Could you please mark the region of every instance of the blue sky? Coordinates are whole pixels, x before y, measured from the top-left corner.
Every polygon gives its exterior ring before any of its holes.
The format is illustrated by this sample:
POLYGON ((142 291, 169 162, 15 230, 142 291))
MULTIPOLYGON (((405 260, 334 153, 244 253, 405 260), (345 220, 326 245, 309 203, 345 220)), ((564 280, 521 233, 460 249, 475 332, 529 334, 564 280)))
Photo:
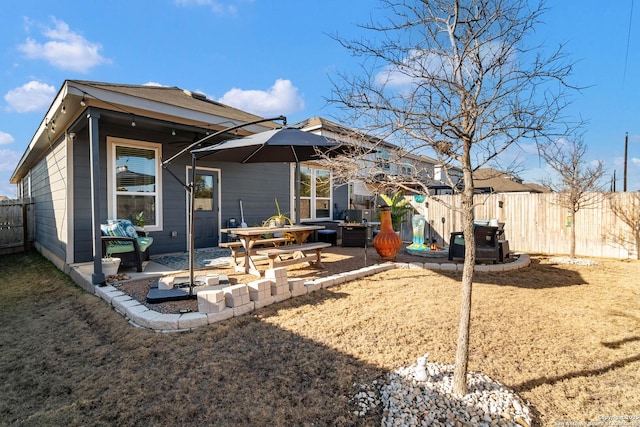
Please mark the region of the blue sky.
MULTIPOLYGON (((360 31, 355 24, 366 22, 372 10, 380 5, 374 0, 112 0, 108 2, 21 0, 4 4, 0 22, 0 195, 15 196, 15 188, 8 180, 50 103, 65 79, 75 79, 134 84, 153 83, 204 92, 210 98, 264 116, 285 114, 291 123, 313 116, 331 117, 334 112, 325 100, 331 93, 330 79, 338 72, 358 72, 358 62, 327 34, 337 33, 345 37, 357 37, 360 31)), ((536 41, 552 48, 563 42, 576 65, 572 82, 586 88, 577 95, 567 114, 587 120, 584 136, 589 160, 602 160, 610 177, 616 170, 618 191, 622 189, 625 132, 629 132, 628 190, 640 190, 640 4, 631 12, 632 0, 615 0, 605 3, 600 0, 565 0, 551 2, 536 33, 536 41), (628 26, 632 15, 631 34, 628 26)), ((534 181, 545 175, 544 166, 524 143, 522 152, 511 151, 507 154, 525 162, 526 170, 520 174, 525 180, 534 181)))

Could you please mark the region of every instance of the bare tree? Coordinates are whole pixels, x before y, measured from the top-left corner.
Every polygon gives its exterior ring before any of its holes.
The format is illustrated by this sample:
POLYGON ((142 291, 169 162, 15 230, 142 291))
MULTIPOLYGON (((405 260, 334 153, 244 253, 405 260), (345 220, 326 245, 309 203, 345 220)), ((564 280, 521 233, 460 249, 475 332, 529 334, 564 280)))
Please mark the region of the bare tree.
MULTIPOLYGON (((341 120, 379 138, 397 144, 403 157, 388 161, 404 162, 407 154, 434 153, 444 170, 455 168, 461 172, 464 185, 461 190, 463 226, 466 250, 462 281, 462 298, 453 387, 453 393, 466 394, 472 288, 475 261, 473 184, 472 171, 495 159, 511 145, 525 138, 543 140, 566 134, 568 125, 560 113, 567 104, 567 94, 574 88, 567 81, 573 65, 564 54, 561 46, 545 55, 541 46, 527 46, 526 41, 544 11, 544 5, 531 6, 527 0, 435 0, 423 1, 401 0, 382 0, 381 17, 363 26, 372 37, 368 39, 346 40, 336 35, 335 39, 362 61, 362 74, 341 75, 335 79, 332 101, 343 107, 345 116, 341 120)), ((425 171, 418 170, 408 176, 401 174, 391 178, 399 187, 425 184, 425 171)), ((456 184, 446 172, 443 176, 456 191, 456 184)))
POLYGON ((614 240, 630 252, 635 248, 636 259, 640 260, 640 192, 634 193, 611 193, 609 197, 609 201, 611 209, 615 216, 630 228, 634 240, 626 238, 626 234, 609 233, 614 240))
POLYGON ((601 179, 605 173, 602 164, 599 160, 590 165, 586 163, 585 157, 587 149, 582 139, 578 138, 568 140, 563 138, 541 147, 540 152, 541 156, 556 174, 556 177, 543 180, 543 184, 559 194, 559 204, 568 209, 571 217, 571 228, 570 257, 575 258, 576 229, 575 225, 576 213, 581 209, 589 207, 602 198, 602 188, 601 179))

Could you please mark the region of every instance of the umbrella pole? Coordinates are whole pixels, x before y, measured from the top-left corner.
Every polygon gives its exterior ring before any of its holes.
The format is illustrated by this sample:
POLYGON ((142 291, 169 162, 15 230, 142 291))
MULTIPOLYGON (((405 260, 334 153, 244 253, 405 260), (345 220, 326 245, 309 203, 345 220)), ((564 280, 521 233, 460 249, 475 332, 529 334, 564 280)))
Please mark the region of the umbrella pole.
POLYGON ((189 296, 193 297, 194 279, 194 250, 195 252, 194 235, 195 230, 194 223, 195 211, 194 207, 195 199, 195 186, 196 164, 196 155, 192 153, 192 164, 191 179, 189 184, 190 196, 189 228, 189 296))
POLYGON ((295 178, 294 193, 295 211, 296 225, 301 223, 300 215, 301 216, 300 208, 301 208, 300 192, 301 188, 301 178, 300 163, 296 161, 295 170, 295 178))

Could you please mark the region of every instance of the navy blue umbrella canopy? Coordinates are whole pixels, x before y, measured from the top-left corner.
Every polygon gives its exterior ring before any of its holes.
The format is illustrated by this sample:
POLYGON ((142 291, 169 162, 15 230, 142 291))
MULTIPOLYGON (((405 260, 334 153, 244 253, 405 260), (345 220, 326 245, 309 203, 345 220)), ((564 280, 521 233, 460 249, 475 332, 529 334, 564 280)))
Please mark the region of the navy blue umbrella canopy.
POLYGON ((279 162, 296 163, 295 202, 296 222, 299 223, 300 201, 299 197, 301 184, 300 175, 300 162, 321 159, 322 155, 335 156, 345 153, 347 149, 347 145, 329 141, 324 137, 313 133, 305 132, 295 128, 284 127, 251 135, 243 138, 228 140, 217 145, 193 150, 192 154, 198 158, 210 156, 215 160, 220 161, 244 163, 260 163, 279 162))
POLYGON ((341 154, 342 145, 328 140, 323 136, 287 127, 262 132, 238 139, 228 140, 219 144, 191 151, 199 158, 210 156, 219 161, 250 163, 286 162, 297 163, 321 158, 318 152, 341 154))

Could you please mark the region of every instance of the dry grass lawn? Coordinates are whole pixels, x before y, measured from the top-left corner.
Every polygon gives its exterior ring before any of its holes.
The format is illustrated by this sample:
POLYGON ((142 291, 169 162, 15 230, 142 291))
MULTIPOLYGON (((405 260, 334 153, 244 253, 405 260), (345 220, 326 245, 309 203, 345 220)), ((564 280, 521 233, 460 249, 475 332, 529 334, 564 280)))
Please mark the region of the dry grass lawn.
MULTIPOLYGON (((447 364, 454 361, 460 294, 460 275, 417 270, 395 270, 276 304, 245 316, 184 333, 162 334, 134 327, 101 300, 75 286, 72 281, 35 252, 0 256, 0 425, 154 425, 291 426, 380 425, 379 413, 357 419, 350 399, 358 390, 358 384, 368 383, 401 366, 413 364, 418 356, 430 352, 430 360, 447 364)), ((614 416, 640 416, 640 262, 602 259, 596 267, 553 265, 547 257, 534 256, 530 267, 507 273, 476 273, 473 298, 470 369, 480 371, 519 393, 536 412, 539 425, 553 426, 560 422, 599 422, 614 416)), ((334 269, 329 253, 326 266, 334 269)), ((335 259, 350 258, 344 252, 335 259)))

